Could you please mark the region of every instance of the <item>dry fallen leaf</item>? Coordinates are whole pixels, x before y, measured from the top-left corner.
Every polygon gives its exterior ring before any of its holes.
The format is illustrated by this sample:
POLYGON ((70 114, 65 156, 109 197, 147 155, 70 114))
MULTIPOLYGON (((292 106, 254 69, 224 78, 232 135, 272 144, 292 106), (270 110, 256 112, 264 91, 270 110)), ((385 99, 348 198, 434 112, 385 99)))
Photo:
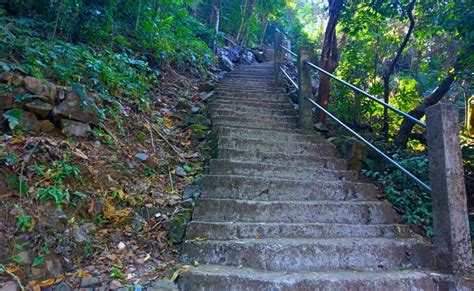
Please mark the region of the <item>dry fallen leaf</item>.
POLYGON ((92 278, 93 276, 89 273, 86 271, 82 269, 81 269, 76 272, 75 276, 79 278, 92 278))
POLYGON ((191 265, 185 265, 175 271, 171 277, 170 280, 174 282, 179 276, 180 275, 192 269, 194 267, 191 265))

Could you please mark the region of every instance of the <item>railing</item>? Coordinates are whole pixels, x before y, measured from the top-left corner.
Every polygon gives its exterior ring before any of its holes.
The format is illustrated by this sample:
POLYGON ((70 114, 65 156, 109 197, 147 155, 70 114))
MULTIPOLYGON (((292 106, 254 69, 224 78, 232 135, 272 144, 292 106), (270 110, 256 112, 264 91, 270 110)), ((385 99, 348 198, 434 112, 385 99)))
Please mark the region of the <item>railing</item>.
POLYGON ((321 111, 335 121, 370 148, 406 175, 422 188, 430 192, 432 197, 435 240, 438 267, 444 271, 455 274, 463 274, 470 271, 472 252, 470 242, 469 222, 467 212, 466 194, 459 141, 458 130, 458 114, 456 106, 445 104, 437 104, 426 109, 426 124, 355 86, 337 77, 309 61, 309 51, 302 47, 297 54, 283 45, 283 33, 277 32, 275 38, 275 67, 276 83, 281 84, 284 77, 298 90, 299 116, 300 126, 307 129, 313 129, 312 106, 321 111), (319 76, 324 75, 342 84, 357 93, 426 129, 427 136, 430 177, 431 186, 417 177, 394 160, 328 111, 326 107, 314 101, 312 96, 311 79, 313 69, 318 72, 319 76), (297 59, 298 82, 294 81, 285 70, 283 63, 285 52, 290 56, 297 59))
MULTIPOLYGON (((427 191, 431 191, 431 187, 426 183, 412 173, 371 143, 335 116, 328 111, 322 106, 307 96, 305 96, 308 102, 331 118, 374 151, 383 158, 392 164, 416 183, 427 191)), ((375 97, 351 84, 337 77, 332 74, 308 61, 304 61, 303 64, 312 68, 348 87, 355 92, 360 94, 400 115, 425 128, 426 128, 426 125, 417 119, 375 97)), ((279 69, 283 74, 284 77, 299 91, 299 87, 284 69, 283 65, 279 65, 279 69)), ((288 53, 293 57, 298 58, 298 55, 282 45, 279 45, 279 48, 288 53)))

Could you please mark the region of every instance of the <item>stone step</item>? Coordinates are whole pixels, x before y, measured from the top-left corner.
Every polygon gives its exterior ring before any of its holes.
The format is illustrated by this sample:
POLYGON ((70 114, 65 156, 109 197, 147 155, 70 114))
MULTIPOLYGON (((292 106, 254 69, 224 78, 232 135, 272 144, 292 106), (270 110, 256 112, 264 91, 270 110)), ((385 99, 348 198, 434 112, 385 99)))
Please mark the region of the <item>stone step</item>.
POLYGON ((245 112, 251 114, 273 115, 276 116, 286 115, 291 116, 297 116, 297 114, 296 110, 292 109, 275 109, 257 108, 249 106, 235 104, 233 105, 228 105, 225 107, 213 107, 212 111, 213 110, 225 110, 239 112, 245 112))
POLYGON ((206 198, 204 194, 195 207, 193 217, 199 221, 218 222, 263 222, 286 223, 329 223, 352 224, 387 224, 398 223, 399 219, 392 207, 388 202, 373 201, 261 201, 226 199, 216 199, 206 198))
POLYGON ((228 117, 251 118, 257 118, 263 121, 274 121, 283 122, 298 123, 298 117, 294 116, 286 115, 280 114, 282 115, 268 115, 262 114, 248 113, 244 111, 238 111, 218 109, 211 110, 211 119, 215 120, 224 119, 228 117))
POLYGON ((241 87, 245 86, 249 89, 259 88, 263 88, 273 90, 276 88, 278 88, 274 81, 275 80, 268 81, 270 80, 248 80, 240 79, 242 80, 230 79, 226 79, 226 80, 219 83, 217 87, 222 88, 224 88, 228 86, 231 87, 241 87))
POLYGON ((258 81, 262 80, 275 81, 275 78, 272 71, 271 73, 263 71, 259 70, 261 71, 255 71, 250 74, 246 74, 243 72, 235 71, 226 75, 226 79, 235 80, 249 80, 258 81))
POLYGON ((264 83, 256 84, 244 82, 238 82, 240 83, 229 84, 231 83, 225 84, 220 83, 215 90, 219 92, 226 91, 250 92, 262 93, 266 92, 267 93, 275 93, 277 94, 285 92, 283 90, 279 89, 273 85, 268 85, 264 83))
POLYGON ((275 164, 299 167, 319 167, 334 170, 347 170, 347 162, 343 159, 332 157, 322 157, 318 155, 310 155, 284 154, 276 152, 269 152, 250 150, 244 150, 227 148, 218 150, 218 157, 221 159, 236 161, 240 161, 259 162, 275 164))
POLYGON ((273 102, 277 101, 284 102, 288 102, 287 97, 285 96, 280 97, 271 95, 273 96, 252 95, 246 96, 242 95, 216 95, 214 99, 215 100, 221 100, 242 101, 247 101, 252 102, 250 101, 259 102, 273 102))
POLYGON ((377 238, 344 238, 322 239, 244 239, 225 241, 186 241, 183 248, 182 260, 189 263, 196 261, 200 263, 247 267, 273 271, 317 270, 327 270, 348 269, 377 271, 382 270, 395 270, 409 266, 413 268, 424 268, 430 266, 434 256, 430 245, 409 239, 377 238))
MULTIPOLYGON (((219 152, 222 149, 226 149, 230 148, 251 151, 263 151, 276 152, 282 154, 286 154, 295 155, 300 154, 330 157, 332 156, 336 156, 336 148, 331 144, 325 142, 317 143, 310 143, 288 142, 283 141, 278 143, 270 141, 266 141, 259 139, 232 138, 220 137, 218 143, 219 152)), ((263 120, 259 126, 264 126, 266 124, 263 120)), ((274 124, 284 124, 281 122, 275 122, 274 124)))
POLYGON ((213 108, 224 108, 227 106, 231 107, 237 105, 242 105, 250 107, 274 110, 281 110, 294 109, 293 105, 289 101, 273 102, 258 101, 234 100, 229 100, 219 99, 221 100, 216 100, 212 102, 210 107, 212 111, 213 108))
POLYGON ((290 142, 322 142, 326 139, 320 135, 316 133, 312 134, 296 133, 292 132, 283 132, 277 131, 270 129, 252 129, 240 128, 226 127, 222 127, 218 129, 218 136, 230 138, 238 138, 261 139, 266 141, 281 142, 287 141, 290 142))
POLYGON ((224 87, 218 86, 214 92, 217 93, 232 93, 237 94, 244 93, 265 94, 282 94, 286 92, 282 89, 276 88, 250 88, 244 85, 239 85, 241 86, 226 86, 224 87))
POLYGON ((224 160, 210 160, 210 175, 232 175, 258 177, 280 178, 285 179, 320 181, 353 181, 357 180, 358 176, 357 172, 353 171, 334 170, 330 170, 322 168, 298 167, 293 167, 285 165, 279 165, 263 163, 240 162, 224 160))
POLYGON ((276 178, 266 178, 231 175, 207 175, 202 178, 202 197, 207 198, 239 199, 259 201, 285 201, 289 200, 298 201, 315 201, 319 200, 328 201, 358 201, 375 200, 378 196, 377 188, 373 184, 347 181, 334 181, 330 182, 326 181, 306 181, 276 178))
POLYGON ((223 126, 226 127, 232 126, 241 127, 251 128, 270 129, 276 128, 277 129, 298 129, 298 126, 295 122, 294 124, 287 122, 268 121, 264 121, 256 119, 245 118, 233 117, 226 117, 225 119, 213 120, 212 124, 213 128, 217 130, 218 128, 223 126))
POLYGON ((267 271, 248 268, 216 265, 202 265, 191 269, 189 272, 183 274, 177 281, 179 290, 188 291, 199 290, 214 291, 231 290, 288 291, 321 291, 325 290, 344 291, 366 290, 379 291, 424 290, 447 290, 447 286, 453 286, 449 290, 470 290, 467 286, 463 287, 446 277, 431 271, 409 270, 376 271, 372 272, 365 271, 345 270, 322 271, 318 272, 309 271, 287 272, 267 271))
MULTIPOLYGON (((303 129, 297 128, 258 128, 258 125, 247 126, 243 126, 234 124, 233 125, 225 126, 217 128, 216 127, 216 132, 218 132, 223 128, 230 129, 237 132, 244 131, 248 131, 263 132, 265 131, 270 132, 274 132, 277 134, 281 133, 282 134, 296 134, 303 135, 307 134, 308 131, 303 129)), ((256 137, 258 138, 265 139, 262 137, 256 137)))
POLYGON ((308 239, 361 237, 408 238, 413 235, 410 229, 407 225, 395 224, 367 225, 339 224, 315 223, 253 223, 231 222, 212 222, 192 221, 188 227, 186 234, 187 240, 193 240, 197 238, 204 238, 208 240, 226 240, 245 239, 268 238, 299 238, 308 239))

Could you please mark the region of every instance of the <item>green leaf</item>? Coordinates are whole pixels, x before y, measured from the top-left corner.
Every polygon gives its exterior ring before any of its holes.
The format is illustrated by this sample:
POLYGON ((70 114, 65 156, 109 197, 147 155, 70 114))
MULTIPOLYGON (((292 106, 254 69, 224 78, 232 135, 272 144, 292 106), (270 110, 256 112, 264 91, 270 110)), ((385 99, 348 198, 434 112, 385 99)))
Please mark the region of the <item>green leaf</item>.
POLYGON ((125 279, 125 275, 118 269, 116 268, 112 268, 110 272, 110 275, 113 277, 120 279, 125 279))
POLYGON ((36 257, 35 257, 32 263, 33 268, 34 267, 38 267, 44 264, 44 257, 42 256, 38 256, 36 257))
POLYGON ((23 110, 18 108, 15 108, 8 111, 3 114, 4 118, 9 122, 9 126, 11 130, 13 130, 19 126, 23 112, 23 110))

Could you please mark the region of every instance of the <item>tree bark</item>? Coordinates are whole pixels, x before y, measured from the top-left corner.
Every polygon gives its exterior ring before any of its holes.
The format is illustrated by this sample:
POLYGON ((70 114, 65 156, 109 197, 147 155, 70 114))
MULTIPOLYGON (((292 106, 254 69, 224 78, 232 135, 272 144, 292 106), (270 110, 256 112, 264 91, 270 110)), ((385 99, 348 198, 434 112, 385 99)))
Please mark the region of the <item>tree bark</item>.
POLYGON ((140 0, 139 3, 137 15, 135 26, 135 31, 137 31, 139 27, 141 14, 142 12, 142 0, 140 0))
POLYGON ((238 33, 237 32, 237 37, 236 39, 237 43, 240 43, 240 38, 245 25, 245 21, 247 12, 246 12, 247 10, 248 0, 244 0, 243 4, 242 2, 241 15, 241 21, 238 33))
MULTIPOLYGON (((389 101, 390 93, 390 81, 391 75, 395 72, 395 68, 403 52, 407 45, 410 38, 415 25, 413 14, 413 10, 416 2, 416 0, 413 0, 407 5, 406 10, 410 23, 408 30, 405 36, 403 41, 390 64, 388 64, 383 68, 383 72, 384 96, 384 102, 388 104, 390 100, 389 101)), ((384 112, 383 131, 385 136, 388 137, 389 125, 389 121, 388 108, 384 107, 384 112)))
POLYGON ((220 7, 216 4, 214 4, 213 7, 215 15, 216 20, 215 25, 215 31, 213 49, 214 53, 217 53, 218 45, 218 40, 220 25, 220 7))
POLYGON ((254 11, 255 3, 256 0, 249 0, 248 16, 244 33, 241 43, 242 46, 246 46, 249 36, 251 27, 251 22, 253 15, 254 11))
MULTIPOLYGON (((334 72, 338 65, 339 55, 337 44, 336 26, 343 4, 343 0, 328 0, 329 4, 329 18, 325 33, 321 59, 321 64, 322 68, 330 73, 334 72)), ((329 103, 330 87, 330 79, 325 74, 319 73, 320 78, 319 91, 317 102, 326 109, 329 103)), ((325 118, 325 114, 318 110, 316 117, 317 122, 324 122, 325 118)))
MULTIPOLYGON (((434 105, 440 101, 450 89, 455 80, 456 70, 455 70, 446 76, 435 90, 420 104, 408 113, 411 116, 419 120, 425 115, 425 109, 430 106, 434 105)), ((415 125, 415 123, 408 119, 404 118, 399 131, 395 140, 395 145, 401 148, 406 148, 408 140, 409 140, 412 130, 415 125)))

